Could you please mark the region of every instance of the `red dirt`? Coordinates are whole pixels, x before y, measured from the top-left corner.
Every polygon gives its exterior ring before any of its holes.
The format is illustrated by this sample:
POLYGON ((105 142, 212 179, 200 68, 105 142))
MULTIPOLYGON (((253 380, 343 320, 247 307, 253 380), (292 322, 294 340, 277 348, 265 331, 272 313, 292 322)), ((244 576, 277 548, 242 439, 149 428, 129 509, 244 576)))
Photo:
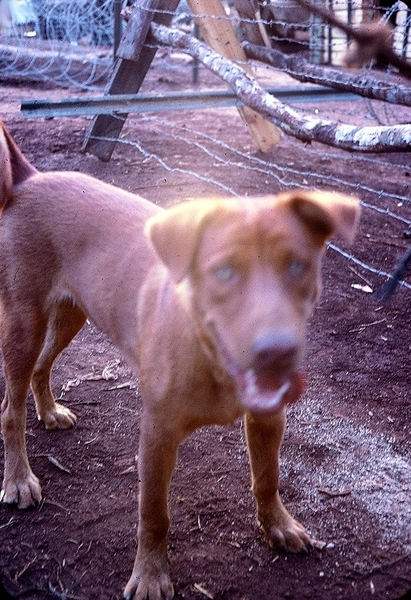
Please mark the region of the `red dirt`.
MULTIPOLYGON (((242 423, 226 428, 204 428, 183 444, 170 495, 172 521, 169 542, 170 563, 177 599, 255 600, 300 599, 332 600, 397 599, 411 588, 410 358, 409 291, 400 287, 389 304, 381 308, 373 296, 351 286, 367 282, 375 290, 385 280, 329 249, 324 264, 324 292, 310 324, 307 357, 308 388, 300 402, 290 408, 288 426, 282 453, 282 496, 288 508, 326 547, 303 556, 279 554, 268 547, 256 523, 242 423)), ((32 467, 42 482, 45 500, 37 510, 19 511, 5 506, 0 509, 0 568, 2 584, 14 598, 95 600, 120 598, 132 568, 136 546, 137 506, 137 480, 136 461, 140 405, 137 377, 133 377, 115 347, 89 324, 57 361, 53 382, 55 393, 78 414, 78 425, 67 431, 47 432, 36 419, 31 398, 28 409, 27 438, 32 467)), ((410 207, 366 191, 366 186, 410 197, 410 154, 391 154, 370 160, 315 145, 311 148, 287 138, 267 155, 256 153, 234 109, 171 113, 129 118, 124 130, 126 144, 118 146, 109 164, 79 153, 88 119, 23 120, 18 107, 22 98, 66 97, 75 94, 34 85, 8 85, 1 87, 2 116, 27 157, 41 170, 78 170, 134 191, 164 206, 189 197, 224 193, 210 181, 211 177, 245 195, 262 195, 300 184, 352 193, 359 183, 362 199, 411 219, 410 207), (203 175, 202 181, 181 171, 166 171, 149 153, 162 157, 169 164, 203 175), (224 148, 202 137, 198 131, 222 140, 224 148), (137 140, 148 152, 145 157, 130 143, 137 140), (213 148, 211 154, 204 153, 194 142, 213 148), (249 154, 252 160, 236 155, 234 150, 249 154), (169 129, 159 118, 180 129, 169 129), (217 151, 226 162, 216 160, 217 151), (275 181, 277 169, 282 181, 275 181)), ((366 263, 390 272, 407 244, 402 232, 408 226, 365 208, 352 253, 366 263)), ((153 89, 176 89, 174 74, 159 74, 154 68, 151 83, 153 89)), ((339 110, 339 105, 328 105, 330 111, 339 110)))

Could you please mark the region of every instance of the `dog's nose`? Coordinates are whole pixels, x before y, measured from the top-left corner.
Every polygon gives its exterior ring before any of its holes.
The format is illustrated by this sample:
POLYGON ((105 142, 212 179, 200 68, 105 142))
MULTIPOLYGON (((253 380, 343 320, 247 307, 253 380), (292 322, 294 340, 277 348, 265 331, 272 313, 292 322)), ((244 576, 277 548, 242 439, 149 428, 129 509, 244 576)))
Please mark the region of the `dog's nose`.
POLYGON ((252 347, 252 369, 260 374, 277 375, 285 374, 295 369, 299 350, 298 337, 291 333, 282 332, 278 333, 267 334, 256 340, 252 347))

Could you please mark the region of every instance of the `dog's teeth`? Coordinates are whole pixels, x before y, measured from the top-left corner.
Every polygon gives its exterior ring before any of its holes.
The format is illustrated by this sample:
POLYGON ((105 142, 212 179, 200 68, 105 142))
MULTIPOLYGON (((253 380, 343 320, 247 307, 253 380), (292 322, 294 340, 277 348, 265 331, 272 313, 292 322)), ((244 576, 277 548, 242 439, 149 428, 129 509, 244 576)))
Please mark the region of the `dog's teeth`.
POLYGON ((288 390, 290 386, 290 382, 286 381, 279 389, 275 394, 272 401, 271 400, 270 406, 274 407, 280 403, 283 396, 288 390))
POLYGON ((251 370, 251 369, 247 371, 245 376, 247 392, 250 394, 254 395, 258 393, 257 381, 256 376, 253 370, 251 370))
POLYGON ((258 383, 258 378, 253 370, 250 369, 244 373, 244 386, 243 388, 245 405, 255 410, 275 410, 280 404, 284 395, 290 387, 291 383, 287 380, 276 390, 261 389, 258 383))

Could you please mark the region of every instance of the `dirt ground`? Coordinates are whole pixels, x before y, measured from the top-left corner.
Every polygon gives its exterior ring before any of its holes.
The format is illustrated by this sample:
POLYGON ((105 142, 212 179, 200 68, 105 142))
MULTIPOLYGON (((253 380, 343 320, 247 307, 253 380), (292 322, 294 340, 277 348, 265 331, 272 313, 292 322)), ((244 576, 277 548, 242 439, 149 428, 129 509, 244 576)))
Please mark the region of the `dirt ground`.
MULTIPOLYGON (((361 285, 377 289, 385 280, 329 248, 324 263, 324 292, 310 324, 306 366, 309 387, 301 400, 289 410, 288 426, 282 453, 282 496, 288 508, 326 547, 303 556, 279 554, 268 547, 256 523, 242 424, 202 429, 183 444, 171 490, 170 505, 172 521, 168 548, 177 599, 254 600, 294 599, 339 600, 398 599, 411 588, 410 349, 410 291, 402 287, 384 308, 361 285)), ((53 384, 56 395, 78 414, 78 425, 67 431, 47 432, 36 418, 31 398, 28 405, 27 440, 32 467, 42 483, 45 501, 36 509, 21 512, 7 506, 0 509, 0 568, 2 584, 13 598, 32 600, 98 600, 119 598, 130 575, 136 548, 138 472, 136 467, 140 406, 137 377, 132 375, 116 348, 91 325, 87 325, 56 363, 53 384)), ((43 85, 5 83, 0 88, 1 115, 28 158, 41 170, 78 170, 136 192, 164 206, 183 199, 224 193, 223 186, 245 195, 260 195, 299 185, 359 193, 365 204, 378 205, 384 214, 364 207, 357 241, 350 250, 359 260, 390 272, 407 245, 405 221, 388 218, 385 209, 411 220, 410 205, 394 197, 410 197, 411 156, 406 153, 364 157, 287 139, 266 155, 256 152, 235 109, 189 111, 129 117, 112 160, 108 164, 80 153, 88 118, 72 118, 25 120, 19 112, 20 99, 83 96, 84 92, 48 89, 43 85)), ((153 69, 145 91, 182 89, 174 73, 153 69)), ((363 101, 353 109, 357 119, 367 119, 363 101)), ((329 104, 330 115, 342 106, 329 104)), ((404 110, 401 118, 409 121, 410 113, 404 110)))

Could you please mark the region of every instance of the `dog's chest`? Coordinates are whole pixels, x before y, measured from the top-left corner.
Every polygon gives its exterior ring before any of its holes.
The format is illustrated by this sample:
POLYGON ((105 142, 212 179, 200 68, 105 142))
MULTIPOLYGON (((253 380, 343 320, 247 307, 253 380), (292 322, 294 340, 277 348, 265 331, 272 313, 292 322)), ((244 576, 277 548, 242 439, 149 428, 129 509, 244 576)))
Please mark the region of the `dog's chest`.
POLYGON ((214 424, 224 425, 232 423, 244 414, 244 410, 239 399, 235 384, 231 378, 223 371, 218 371, 213 373, 213 383, 210 395, 212 395, 208 402, 210 421, 214 424))

